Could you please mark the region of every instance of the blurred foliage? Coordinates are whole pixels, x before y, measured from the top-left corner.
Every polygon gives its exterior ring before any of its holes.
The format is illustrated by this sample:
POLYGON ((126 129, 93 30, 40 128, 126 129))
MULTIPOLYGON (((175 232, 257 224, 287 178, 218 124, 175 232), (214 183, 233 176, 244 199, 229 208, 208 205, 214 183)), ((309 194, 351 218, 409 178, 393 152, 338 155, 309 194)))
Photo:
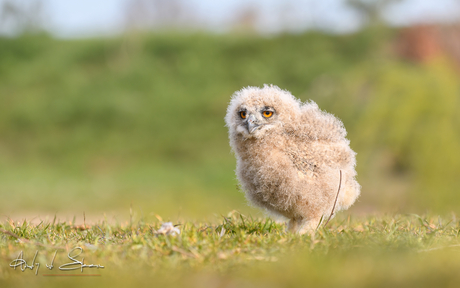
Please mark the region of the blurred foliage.
POLYGON ((245 86, 272 83, 290 91, 302 100, 313 99, 324 109, 342 118, 349 133, 352 148, 358 153, 358 180, 363 186, 361 202, 353 209, 391 209, 436 210, 457 209, 460 198, 456 192, 459 182, 455 174, 460 165, 458 100, 459 94, 458 73, 443 59, 427 65, 407 63, 392 56, 388 49, 394 30, 366 30, 353 35, 336 36, 313 33, 266 38, 252 35, 161 34, 151 35, 132 34, 113 39, 58 40, 43 36, 26 36, 18 38, 0 38, 0 183, 0 195, 10 200, 0 202, 0 210, 7 212, 19 209, 56 210, 95 211, 127 208, 130 203, 148 211, 175 214, 181 209, 190 214, 220 213, 235 208, 246 210, 243 194, 237 191, 234 171, 235 160, 229 149, 223 118, 231 94, 245 86))
MULTIPOLYGON (((399 63, 391 63, 381 66, 375 74, 357 81, 368 81, 359 83, 358 87, 367 87, 368 98, 352 131, 358 150, 362 153, 361 162, 374 161, 377 154, 383 153, 385 157, 384 169, 379 170, 394 177, 400 177, 413 184, 403 200, 411 207, 419 206, 440 211, 444 209, 456 209, 459 202, 457 192, 460 182, 457 171, 460 171, 460 117, 457 112, 460 107, 460 86, 458 82, 458 72, 441 58, 422 67, 412 67, 399 63)), ((355 93, 355 98, 358 102, 359 93, 355 93)))

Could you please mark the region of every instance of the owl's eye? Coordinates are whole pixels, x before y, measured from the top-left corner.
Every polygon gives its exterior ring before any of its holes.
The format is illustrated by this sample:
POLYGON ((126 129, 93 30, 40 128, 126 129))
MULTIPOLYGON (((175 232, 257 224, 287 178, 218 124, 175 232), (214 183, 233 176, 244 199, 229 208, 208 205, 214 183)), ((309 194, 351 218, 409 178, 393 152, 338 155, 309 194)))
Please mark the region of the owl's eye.
POLYGON ((273 112, 272 111, 264 110, 266 111, 262 111, 264 112, 262 113, 265 118, 270 118, 273 114, 273 112))
POLYGON ((247 112, 245 111, 240 111, 239 114, 242 119, 245 119, 247 116, 247 112))

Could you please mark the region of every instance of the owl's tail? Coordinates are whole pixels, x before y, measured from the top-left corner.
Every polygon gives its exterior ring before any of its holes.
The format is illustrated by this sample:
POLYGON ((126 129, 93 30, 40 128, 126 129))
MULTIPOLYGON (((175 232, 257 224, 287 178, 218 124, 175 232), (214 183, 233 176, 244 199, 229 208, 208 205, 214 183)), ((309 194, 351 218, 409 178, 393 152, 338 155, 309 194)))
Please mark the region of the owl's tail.
POLYGON ((345 210, 347 209, 353 204, 360 194, 360 186, 354 178, 354 175, 351 175, 345 171, 343 176, 342 187, 337 203, 337 208, 335 209, 341 210, 345 210))

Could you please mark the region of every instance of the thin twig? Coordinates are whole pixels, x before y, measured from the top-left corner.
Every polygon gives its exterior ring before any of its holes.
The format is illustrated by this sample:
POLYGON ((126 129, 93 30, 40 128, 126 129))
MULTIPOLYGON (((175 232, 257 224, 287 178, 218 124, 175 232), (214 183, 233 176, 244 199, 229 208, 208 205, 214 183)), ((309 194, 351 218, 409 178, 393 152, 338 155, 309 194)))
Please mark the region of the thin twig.
POLYGON ((33 242, 27 239, 19 237, 19 236, 12 232, 2 229, 0 229, 0 233, 6 234, 11 236, 17 239, 19 243, 34 244, 38 246, 46 247, 48 248, 65 249, 62 247, 55 246, 43 244, 38 242, 33 242))
POLYGON ((329 222, 332 217, 336 204, 340 190, 341 186, 342 178, 342 172, 340 169, 340 178, 338 191, 336 196, 334 204, 330 215, 329 218, 325 224, 324 227, 326 227, 326 226, 329 222))
POLYGON ((12 232, 2 229, 0 229, 0 232, 11 236, 19 240, 21 239, 19 236, 12 232))

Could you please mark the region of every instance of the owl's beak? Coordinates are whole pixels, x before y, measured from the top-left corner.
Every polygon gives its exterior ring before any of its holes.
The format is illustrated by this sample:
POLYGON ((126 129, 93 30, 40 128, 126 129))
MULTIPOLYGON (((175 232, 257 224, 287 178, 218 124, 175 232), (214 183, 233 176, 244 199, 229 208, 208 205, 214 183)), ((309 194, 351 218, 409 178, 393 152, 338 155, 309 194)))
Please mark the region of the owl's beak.
POLYGON ((255 116, 254 115, 250 115, 246 123, 248 132, 251 133, 252 133, 260 127, 260 125, 256 123, 257 120, 255 116))

